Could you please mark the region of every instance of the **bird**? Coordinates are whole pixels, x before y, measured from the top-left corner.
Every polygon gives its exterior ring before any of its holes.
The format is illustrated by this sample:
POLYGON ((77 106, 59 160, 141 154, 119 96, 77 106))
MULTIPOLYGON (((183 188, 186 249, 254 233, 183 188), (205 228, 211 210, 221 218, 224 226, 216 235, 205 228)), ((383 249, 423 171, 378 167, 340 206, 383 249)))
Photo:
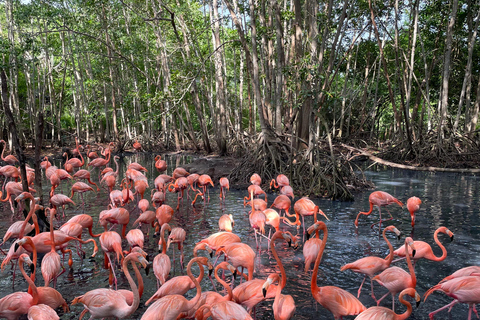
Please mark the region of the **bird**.
POLYGON ((80 317, 81 318, 86 312, 90 312, 91 319, 109 317, 115 317, 121 319, 129 318, 131 314, 137 310, 140 300, 138 288, 128 270, 128 264, 130 261, 133 265, 136 262, 141 263, 144 268, 147 266, 147 262, 141 254, 137 252, 132 252, 123 259, 122 268, 127 279, 134 296, 133 304, 128 305, 125 298, 122 294, 115 290, 102 288, 100 289, 95 289, 73 299, 72 305, 79 303, 83 304, 85 308, 80 317))
POLYGON ((142 145, 137 141, 139 140, 135 140, 135 142, 133 144, 133 148, 134 148, 136 152, 140 152, 142 148, 142 145))
POLYGON ((414 197, 410 197, 407 201, 407 208, 411 216, 411 226, 414 227, 415 223, 416 213, 419 209, 422 202, 418 197, 412 196, 414 197))
POLYGON ((158 223, 158 227, 161 228, 164 223, 169 223, 171 220, 174 212, 173 208, 166 204, 162 204, 161 206, 157 208, 155 212, 157 221, 158 223))
POLYGON ((219 181, 220 185, 220 200, 221 198, 224 202, 226 195, 226 190, 229 190, 229 182, 228 178, 224 177, 221 177, 219 181))
POLYGON ((206 265, 209 269, 213 271, 213 266, 206 257, 197 257, 190 260, 187 266, 187 274, 194 283, 197 291, 195 296, 190 300, 188 300, 184 297, 180 295, 168 295, 154 302, 146 311, 140 320, 174 320, 181 314, 193 308, 201 297, 201 288, 199 283, 192 274, 191 269, 193 263, 197 263, 202 269, 201 265, 206 265))
POLYGON ((143 249, 144 243, 144 236, 142 231, 138 229, 131 229, 126 235, 126 239, 131 249, 130 250, 135 247, 140 247, 138 248, 143 249))
POLYGON ((424 296, 424 300, 425 302, 429 295, 436 291, 442 291, 449 296, 455 299, 450 303, 430 313, 429 314, 430 319, 433 319, 434 315, 443 310, 449 308, 458 303, 467 303, 469 306, 469 310, 468 319, 471 320, 471 314, 474 309, 474 304, 480 303, 480 276, 463 276, 442 282, 434 286, 427 291, 424 296))
POLYGON ((158 154, 155 158, 155 168, 161 173, 167 170, 167 164, 165 160, 162 160, 161 156, 159 155, 158 154))
POLYGON ((28 320, 56 320, 60 319, 54 309, 47 305, 43 304, 39 304, 33 306, 29 308, 28 312, 27 317, 28 320))
MULTIPOLYGON (((389 212, 391 218, 386 220, 381 220, 381 207, 383 207, 393 203, 397 203, 401 207, 403 207, 403 203, 391 195, 385 192, 381 191, 374 191, 369 196, 369 200, 370 208, 368 212, 360 212, 357 216, 355 222, 355 227, 358 228, 358 220, 361 215, 371 215, 374 206, 377 206, 379 210, 380 218, 379 224, 379 228, 381 228, 381 223, 385 221, 392 220, 393 218, 389 212)), ((373 227, 376 223, 371 225, 373 227)))
POLYGON ((95 159, 99 157, 97 153, 98 152, 93 151, 89 151, 91 150, 91 146, 87 144, 86 146, 87 150, 87 157, 91 160, 95 159))
POLYGON ((355 261, 342 266, 340 270, 344 271, 349 269, 357 273, 364 274, 365 276, 358 290, 357 299, 360 295, 361 289, 367 277, 370 277, 371 287, 371 295, 376 302, 376 298, 373 289, 373 276, 389 267, 393 260, 394 255, 393 251, 393 247, 389 241, 386 236, 386 232, 390 231, 394 232, 399 239, 401 233, 395 226, 391 225, 383 229, 383 237, 387 244, 389 248, 390 254, 384 259, 378 257, 372 256, 362 258, 355 261))
POLYGON ((239 236, 233 233, 229 232, 218 232, 213 234, 208 237, 203 239, 196 244, 193 250, 194 257, 197 255, 198 250, 212 250, 216 250, 221 247, 232 243, 241 242, 241 240, 239 236))
POLYGON ((284 210, 287 215, 289 214, 289 210, 291 206, 291 201, 289 197, 285 195, 280 195, 276 197, 270 208, 275 207, 273 208, 279 209, 279 212, 281 212, 281 210, 284 210))
POLYGON ((439 283, 442 283, 449 280, 460 277, 465 276, 469 276, 473 274, 480 274, 480 266, 468 266, 457 270, 457 271, 441 280, 439 283))
POLYGON ((329 311, 332 312, 335 319, 339 319, 344 316, 351 315, 356 315, 367 309, 357 298, 347 291, 335 286, 330 286, 318 287, 317 282, 318 269, 322 258, 328 237, 328 230, 326 224, 322 221, 318 221, 309 228, 310 233, 315 231, 318 229, 322 230, 324 234, 320 250, 316 258, 311 281, 311 292, 316 301, 329 311))
POLYGON ((215 320, 252 320, 252 318, 244 308, 236 303, 231 301, 221 301, 212 305, 203 305, 196 311, 195 315, 195 319, 199 320, 203 320, 211 317, 215 320))
POLYGON ((84 159, 81 153, 79 153, 81 160, 77 158, 74 158, 68 159, 68 155, 65 151, 64 155, 67 159, 65 163, 65 164, 69 164, 72 168, 73 169, 77 169, 82 167, 85 163, 84 159))
POLYGON ((2 142, 4 146, 3 147, 1 155, 1 159, 9 165, 13 165, 12 166, 18 163, 19 163, 19 161, 16 157, 12 155, 6 155, 8 156, 4 157, 4 152, 6 148, 6 143, 3 139, 1 140, 0 141, 0 145, 2 142))
POLYGON ((30 307, 38 303, 38 294, 37 289, 32 279, 28 277, 24 269, 24 263, 27 263, 28 265, 33 266, 33 262, 32 261, 27 254, 24 253, 20 255, 18 261, 19 267, 22 274, 28 284, 32 289, 32 294, 25 292, 15 292, 8 295, 0 299, 0 318, 5 318, 11 320, 18 319, 22 315, 27 314, 30 307))
MULTIPOLYGON (((275 298, 272 308, 274 313, 274 320, 287 320, 292 318, 296 310, 295 302, 291 295, 285 295, 281 294, 282 287, 278 286, 276 291, 275 298)), ((266 296, 269 286, 276 281, 281 284, 282 277, 277 274, 272 274, 271 273, 262 287, 262 291, 265 297, 266 296)))
POLYGON ((270 183, 270 188, 271 190, 272 186, 277 189, 286 186, 290 186, 288 177, 282 174, 279 174, 276 179, 272 179, 270 183))
MULTIPOLYGON (((146 211, 141 213, 137 219, 134 222, 132 226, 133 227, 134 227, 139 224, 144 224, 154 226, 154 222, 156 218, 156 215, 154 211, 148 210, 146 211)), ((150 229, 152 227, 148 226, 147 229, 148 227, 147 235, 149 235, 150 229)))
POLYGON ((249 196, 248 197, 244 197, 244 208, 246 205, 246 201, 252 200, 254 195, 256 197, 262 195, 262 193, 265 197, 265 202, 267 202, 267 194, 262 189, 259 185, 253 184, 248 187, 248 192, 249 196), (252 193, 253 191, 253 195, 252 197, 252 193))
POLYGON ((99 222, 104 228, 106 231, 108 223, 113 223, 111 224, 115 225, 117 224, 122 225, 122 230, 121 234, 122 238, 125 238, 126 229, 128 222, 129 224, 130 215, 129 211, 123 208, 112 208, 112 209, 105 211, 99 218, 99 222))
POLYGON ((178 168, 175 168, 172 174, 173 181, 181 177, 185 177, 189 175, 189 171, 188 173, 184 168, 180 167, 176 167, 178 168))
MULTIPOLYGON (((186 231, 182 228, 178 227, 174 227, 176 228, 171 229, 170 234, 168 237, 167 244, 167 251, 172 243, 176 243, 178 246, 178 250, 181 252, 180 257, 180 265, 183 272, 184 255, 183 244, 185 240, 186 236, 186 231)), ((173 264, 175 264, 175 249, 173 246, 173 264)))
MULTIPOLYGON (((438 234, 441 233, 447 234, 453 242, 454 234, 450 230, 443 226, 441 226, 435 231, 434 236, 434 240, 437 245, 441 248, 442 252, 442 256, 435 256, 431 247, 429 244, 423 241, 414 241, 414 245, 416 250, 415 252, 415 256, 409 255, 415 262, 422 258, 433 261, 438 261, 436 262, 443 261, 447 256, 447 251, 443 245, 440 242, 438 238, 438 234)), ((405 246, 403 246, 394 251, 394 254, 403 258, 406 256, 405 246)))
POLYGON ((291 226, 296 225, 297 229, 301 228, 300 227, 300 220, 299 216, 302 215, 303 228, 303 232, 305 235, 305 224, 304 217, 314 215, 314 221, 317 221, 316 215, 319 213, 324 216, 328 221, 329 219, 325 213, 316 206, 314 202, 307 197, 304 197, 295 202, 294 207, 295 215, 287 214, 288 217, 296 216, 296 221, 292 223, 289 219, 282 220, 291 226))
POLYGON ((416 300, 417 308, 420 303, 420 297, 418 293, 412 288, 407 288, 402 291, 399 296, 399 301, 407 307, 407 310, 402 314, 396 314, 393 310, 383 307, 375 306, 371 307, 364 311, 355 318, 355 320, 398 320, 407 319, 411 315, 412 311, 412 307, 410 303, 404 299, 404 295, 408 295, 416 300))
POLYGON ((72 150, 72 154, 76 156, 78 156, 80 153, 80 149, 83 148, 82 145, 79 145, 78 140, 77 136, 76 138, 75 136, 75 141, 76 147, 72 150))
POLYGON ((90 191, 94 191, 94 189, 85 183, 83 182, 75 182, 72 187, 71 190, 71 194, 70 198, 72 199, 74 195, 75 192, 79 193, 81 197, 82 201, 82 205, 84 205, 83 193, 90 191))
POLYGON ((50 199, 50 203, 54 209, 58 209, 58 207, 62 207, 63 209, 63 216, 65 216, 65 206, 68 204, 76 205, 75 204, 72 199, 65 195, 61 194, 54 194, 50 199))
POLYGON ((5 189, 6 182, 8 178, 15 179, 16 183, 20 177, 20 173, 18 169, 15 166, 11 165, 5 165, 7 166, 0 167, 0 175, 3 175, 5 178, 4 183, 2 187, 2 190, 6 190, 5 189))
POLYGON ((414 268, 413 268, 411 260, 408 254, 409 246, 412 250, 412 255, 415 256, 416 254, 416 248, 413 240, 411 237, 407 237, 404 244, 407 255, 407 262, 409 273, 401 268, 395 266, 387 268, 381 273, 372 278, 380 284, 388 289, 389 292, 387 293, 377 301, 377 305, 390 293, 392 296, 392 310, 394 310, 395 302, 394 296, 398 293, 407 288, 415 288, 417 282, 414 268))
MULTIPOLYGON (((44 279, 45 286, 48 287, 51 280, 56 281, 56 278, 59 274, 61 267, 60 255, 56 252, 55 243, 54 231, 53 226, 53 221, 54 211, 49 210, 50 216, 49 221, 50 219, 50 234, 51 250, 43 257, 41 265, 41 269, 42 275, 44 279)), ((54 281, 54 287, 56 284, 54 281)))
MULTIPOLYGON (((165 240, 165 230, 171 231, 171 227, 168 223, 164 223, 161 228, 160 234, 161 240, 160 239, 162 250, 162 252, 155 256, 152 267, 154 273, 157 280, 157 289, 166 282, 171 269, 171 263, 170 258, 167 254, 167 244, 165 240)), ((160 243, 159 245, 159 251, 160 249, 160 243)))
POLYGON ((256 173, 252 174, 252 175, 250 179, 251 184, 260 186, 262 181, 261 177, 256 173))
POLYGON ((116 252, 117 261, 120 262, 120 256, 124 261, 124 257, 121 245, 121 238, 119 234, 114 231, 106 231, 101 234, 99 238, 101 246, 104 252, 104 267, 108 269, 107 259, 111 270, 112 274, 114 278, 115 287, 117 284, 117 280, 115 274, 114 265, 110 257, 110 252, 116 252))
POLYGON ((95 182, 91 181, 91 176, 90 171, 83 169, 79 169, 73 176, 73 178, 78 179, 82 179, 87 180, 90 184, 95 185, 96 189, 97 187, 97 192, 101 191, 100 190, 95 182))
POLYGON ((222 231, 232 232, 234 224, 233 214, 223 214, 219 219, 218 226, 219 224, 219 230, 222 231))
MULTIPOLYGON (((162 205, 165 201, 165 193, 161 191, 156 191, 156 189, 152 189, 151 196, 151 198, 152 204, 155 209, 162 205)), ((142 200, 144 200, 143 198, 142 200)))
POLYGON ((216 249, 216 255, 219 256, 224 253, 226 257, 230 260, 230 262, 235 268, 242 267, 242 274, 245 267, 248 272, 248 280, 252 280, 254 271, 254 260, 256 255, 252 248, 248 245, 240 242, 235 242, 233 243, 227 244, 220 247, 216 249))
POLYGON ((287 185, 280 188, 280 194, 289 196, 293 201, 294 197, 293 188, 291 186, 287 185))
POLYGON ((148 170, 144 167, 138 163, 137 162, 133 162, 128 165, 127 169, 134 169, 138 171, 148 172, 148 170))

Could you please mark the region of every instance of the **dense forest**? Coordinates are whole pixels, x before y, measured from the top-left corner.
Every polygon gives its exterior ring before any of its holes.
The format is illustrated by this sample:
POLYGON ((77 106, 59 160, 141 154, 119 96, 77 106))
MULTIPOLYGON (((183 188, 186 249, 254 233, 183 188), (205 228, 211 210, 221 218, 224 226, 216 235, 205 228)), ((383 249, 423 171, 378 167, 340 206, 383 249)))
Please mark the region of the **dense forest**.
POLYGON ((480 62, 479 36, 480 0, 387 1, 361 0, 208 1, 26 1, 0 0, 0 65, 3 111, 0 116, 3 129, 0 136, 12 145, 11 125, 15 124, 20 145, 42 144, 49 146, 66 146, 77 136, 83 144, 114 141, 120 151, 139 140, 145 150, 183 150, 243 156, 245 161, 232 173, 232 178, 242 179, 254 172, 273 177, 280 172, 290 173, 292 182, 306 192, 348 199, 355 169, 350 161, 355 155, 352 148, 374 147, 381 151, 380 157, 412 165, 471 166, 479 152, 480 62))

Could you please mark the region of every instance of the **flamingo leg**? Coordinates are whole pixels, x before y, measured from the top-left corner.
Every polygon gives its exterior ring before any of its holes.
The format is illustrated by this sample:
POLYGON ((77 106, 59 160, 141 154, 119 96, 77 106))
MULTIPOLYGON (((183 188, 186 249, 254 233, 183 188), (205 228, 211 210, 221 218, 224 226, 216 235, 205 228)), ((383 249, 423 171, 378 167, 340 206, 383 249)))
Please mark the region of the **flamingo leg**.
POLYGON ((373 282, 372 278, 370 278, 371 286, 371 295, 374 300, 377 301, 377 300, 374 294, 373 286, 373 282))
POLYGON ((377 301, 377 306, 379 306, 380 302, 390 293, 388 292, 378 300, 377 301))
POLYGON ((443 310, 451 307, 457 303, 458 303, 458 300, 453 300, 452 302, 434 311, 430 313, 429 314, 429 318, 432 320, 434 319, 434 315, 439 312, 443 310))
POLYGON ((107 254, 107 255, 110 265, 111 270, 114 278, 115 290, 117 290, 117 279, 115 273, 114 267, 109 254, 107 254))
MULTIPOLYGON (((358 298, 359 298, 361 291, 361 290, 366 279, 367 275, 366 274, 358 290, 357 297, 358 298)), ((373 290, 373 287, 372 288, 373 290)))

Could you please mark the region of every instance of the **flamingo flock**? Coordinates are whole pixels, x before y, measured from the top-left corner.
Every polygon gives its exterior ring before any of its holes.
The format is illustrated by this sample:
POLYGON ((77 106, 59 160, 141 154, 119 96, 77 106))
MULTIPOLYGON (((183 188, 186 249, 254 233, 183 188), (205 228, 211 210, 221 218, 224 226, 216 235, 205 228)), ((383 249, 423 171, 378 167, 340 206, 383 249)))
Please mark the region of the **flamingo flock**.
MULTIPOLYGON (((369 198, 370 211, 361 211, 352 222, 358 232, 365 216, 370 216, 378 208, 380 220, 377 224, 390 253, 385 258, 369 255, 343 265, 338 272, 339 276, 350 270, 365 276, 355 295, 340 286, 326 285, 323 265, 331 263, 333 252, 329 251, 328 229, 335 225, 315 202, 307 197, 294 200, 294 191, 287 176, 282 174, 263 185, 261 176, 253 172, 250 180, 251 184, 245 191, 244 208, 230 214, 224 213, 224 209, 232 199, 227 191, 230 187, 227 176, 215 181, 209 176, 191 173, 181 167, 169 168, 167 162, 157 155, 154 161, 155 176, 139 163, 130 163, 122 178, 119 173, 118 155, 114 157, 116 172, 110 167, 111 145, 97 154, 89 144, 85 157, 77 139, 72 158, 66 157, 64 170, 54 166, 46 156, 42 164, 46 180, 51 183, 47 212, 50 228, 40 233, 38 222, 39 207, 34 188, 25 193, 18 184, 20 177, 14 156, 1 157, 5 164, 0 170, 5 179, 0 194, 0 201, 9 202, 13 217, 18 218, 21 207, 29 207, 27 217, 11 224, 0 246, 11 246, 2 261, 2 270, 12 264, 14 287, 25 284, 28 289, 15 291, 0 298, 0 318, 17 319, 24 314, 30 319, 58 319, 70 309, 56 287, 63 274, 78 267, 88 268, 97 255, 99 242, 104 255, 103 266, 109 275, 104 283, 88 284, 93 290, 78 286, 70 306, 81 318, 88 314, 91 319, 111 318, 126 319, 250 319, 257 318, 257 306, 267 300, 268 308, 276 320, 296 319, 297 296, 291 295, 292 283, 300 280, 311 285, 307 293, 336 319, 351 317, 358 319, 407 319, 413 312, 412 301, 419 303, 421 299, 417 286, 416 264, 424 264, 420 259, 439 263, 451 257, 438 235, 443 234, 454 240, 454 233, 445 226, 439 226, 432 237, 442 253, 438 256, 427 242, 414 239, 414 229, 422 202, 418 197, 408 198, 406 208, 410 216, 412 234, 402 241, 403 245, 395 250, 388 237, 390 233, 400 238, 402 230, 391 224, 382 229, 382 223, 394 219, 387 207, 393 203, 403 208, 403 202, 383 191, 374 191, 369 198), (203 205, 204 210, 210 206, 210 187, 219 189, 220 207, 211 209, 218 211, 218 220, 210 224, 211 233, 200 237, 180 223, 182 215, 203 205), (244 230, 238 230, 238 221, 249 221, 256 238, 256 247, 249 245, 244 230), (85 203, 83 193, 87 193, 88 199, 103 197, 105 206, 102 212, 91 212, 89 202, 85 203), (372 303, 360 295, 367 276, 370 280, 372 303), (157 291, 144 298, 144 285, 149 282, 156 283, 157 291), (86 260, 82 244, 94 244, 91 260, 86 260), (268 189, 278 189, 278 194, 269 207, 267 196, 268 189), (41 269, 44 287, 35 282, 37 266, 41 269), (400 314, 395 312, 396 296, 406 310, 400 314), (284 258, 299 255, 297 247, 304 247, 301 261, 284 258), (128 281, 129 290, 118 288, 122 276, 128 281), (382 221, 381 208, 386 208, 391 218, 382 221), (262 260, 272 256, 275 262, 268 268, 262 260), (374 293, 374 285, 385 294, 379 300, 374 293), (82 204, 78 208, 73 198, 79 192, 82 204), (392 299, 390 308, 381 302, 390 295, 392 299), (74 178, 87 180, 90 185, 79 181, 66 185, 74 178), (403 258, 407 261, 408 272, 401 266, 403 258), (22 276, 15 279, 15 271, 18 267, 22 276), (287 269, 297 268, 296 278, 287 269), (68 254, 68 264, 64 265, 64 254, 68 254), (91 173, 98 168, 98 179, 91 173), (190 190, 196 195, 188 201, 190 190), (25 265, 30 265, 30 276, 25 269, 25 265), (81 209, 83 213, 75 215, 71 213, 81 209), (153 268, 153 276, 148 275, 149 268, 153 268), (171 193, 177 193, 177 197, 166 196, 171 193), (145 270, 145 276, 140 272, 139 266, 145 270), (172 176, 165 174, 170 168, 172 176)), ((469 307, 468 320, 476 313, 475 304, 480 303, 480 266, 467 266, 451 275, 447 275, 423 295, 425 300, 436 291, 454 299, 442 308, 429 312, 430 319, 451 311, 454 305, 465 302, 469 307)), ((136 140, 133 146, 137 154, 143 151, 140 143, 136 140)))

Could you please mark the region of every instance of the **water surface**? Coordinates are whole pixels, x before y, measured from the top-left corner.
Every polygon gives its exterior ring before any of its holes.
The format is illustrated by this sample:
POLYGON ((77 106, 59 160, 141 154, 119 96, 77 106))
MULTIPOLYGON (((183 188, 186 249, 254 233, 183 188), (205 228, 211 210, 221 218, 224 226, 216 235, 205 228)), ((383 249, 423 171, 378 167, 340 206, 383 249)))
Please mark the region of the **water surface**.
MULTIPOLYGON (((446 235, 439 234, 448 251, 448 257, 442 262, 421 260, 416 264, 417 290, 421 295, 440 280, 460 268, 470 265, 480 265, 479 215, 480 199, 480 178, 476 176, 447 173, 413 172, 375 167, 364 173, 376 186, 376 190, 386 191, 405 203, 409 197, 416 196, 423 199, 414 230, 410 227, 410 216, 407 210, 394 205, 387 207, 394 218, 383 226, 393 224, 406 235, 430 243, 436 255, 441 255, 441 250, 434 244, 433 233, 439 226, 447 226, 455 235, 455 240, 451 243, 446 235)), ((378 220, 378 211, 376 207, 370 216, 361 216, 357 230, 353 223, 358 212, 369 210, 368 197, 372 190, 356 194, 356 202, 340 202, 321 199, 314 200, 330 219, 327 223, 329 235, 317 282, 319 286, 334 285, 349 291, 355 295, 363 277, 348 270, 341 273, 340 266, 368 255, 384 257, 389 253, 383 239, 379 238, 378 228, 371 229, 370 225, 378 220)), ((243 197, 247 195, 246 190, 233 190, 227 193, 225 204, 220 203, 218 181, 214 189, 210 189, 210 202, 198 201, 194 208, 186 198, 176 212, 170 225, 184 228, 187 232, 185 251, 185 262, 190 261, 195 243, 218 230, 218 219, 223 213, 233 214, 235 221, 234 232, 255 249, 254 233, 249 224, 247 210, 243 206, 243 197)), ((311 274, 304 273, 302 248, 295 250, 278 241, 277 250, 287 272, 288 282, 282 293, 293 295, 297 308, 295 319, 333 319, 333 315, 315 302, 310 293, 311 274)), ((93 260, 81 259, 74 253, 74 265, 70 270, 66 264, 67 271, 58 278, 57 287, 67 301, 92 289, 108 287, 108 271, 103 268, 103 255, 101 251, 93 260)), ((75 194, 74 200, 78 206, 66 208, 66 218, 56 222, 57 227, 74 215, 84 212, 91 214, 98 222, 98 214, 105 209, 108 202, 108 193, 104 189, 97 193, 85 193, 85 207, 80 206, 80 198, 75 194)), ((267 249, 267 242, 263 240, 256 256, 255 277, 265 279, 272 272, 278 272, 275 261, 267 249)), ((428 314, 453 300, 439 292, 431 295, 426 303, 415 309, 410 319, 428 319, 428 314)), ((26 291, 26 285, 18 271, 14 286, 12 282, 12 270, 8 267, 1 273, 0 286, 0 298, 15 291, 26 291)), ((153 164, 154 155, 139 155, 131 157, 122 158, 119 176, 124 176, 125 166, 136 160, 148 169, 147 177, 151 188, 157 173, 153 164)), ((145 290, 138 309, 131 319, 139 319, 146 309, 144 303, 156 290, 156 281, 152 271, 147 277, 142 271, 145 284, 145 290)), ((455 305, 450 316, 444 310, 434 319, 466 319, 468 311, 467 305, 455 305)), ((2 238, 10 223, 11 212, 8 204, 3 202, 0 206, 1 217, 0 234, 2 238)), ((262 303, 257 309, 257 318, 262 319, 273 319, 270 300, 262 303)), ((359 299, 368 307, 376 304, 370 296, 370 286, 367 279, 359 299)), ((190 157, 169 157, 168 175, 172 173, 174 167, 190 161, 190 157)), ((62 319, 77 319, 83 309, 82 305, 75 305, 67 315, 58 310, 62 319)), ((158 238, 149 237, 146 241, 146 251, 153 256, 157 253, 158 238)), ((128 288, 128 283, 122 273, 116 269, 120 288, 128 288)), ((167 204, 175 208, 177 204, 177 194, 167 194, 167 204)), ((71 184, 63 181, 57 191, 69 195, 71 184)), ((131 223, 137 218, 139 209, 134 210, 135 205, 130 203, 126 207, 131 212, 131 223)), ((386 293, 386 289, 375 283, 375 292, 378 298, 386 293)), ((181 274, 177 257, 171 276, 181 274)), ((397 248, 403 244, 403 238, 399 241, 390 235, 393 246, 397 248)), ((391 297, 387 296, 381 305, 391 308, 391 297)), ((204 290, 212 290, 211 284, 205 280, 201 283, 204 290)), ((402 312, 406 309, 396 299, 396 312, 402 312)), ((43 285, 41 274, 37 269, 37 286, 43 285)), ((296 234, 296 229, 283 225, 282 229, 296 234)), ((50 185, 44 180, 44 196, 48 193, 50 185)), ((98 173, 95 169, 91 174, 94 181, 98 181, 98 173)), ((276 195, 269 192, 268 199, 271 205, 276 195)), ((93 231, 99 234, 103 230, 96 224, 93 231)), ((395 264, 406 269, 406 262, 400 262, 395 264)), ((314 219, 307 217, 306 221, 309 226, 314 219)), ((192 290, 187 295, 189 299, 196 293, 192 290)), ((86 245, 87 253, 91 253, 91 246, 86 245)), ((6 249, 11 245, 10 241, 2 247, 6 249)), ((303 243, 302 229, 298 236, 303 243)), ((389 215, 384 208, 384 218, 389 215)), ((149 191, 144 195, 150 199, 149 191)), ((124 250, 128 246, 124 239, 124 250)), ((60 160, 55 164, 60 167, 60 160)))

